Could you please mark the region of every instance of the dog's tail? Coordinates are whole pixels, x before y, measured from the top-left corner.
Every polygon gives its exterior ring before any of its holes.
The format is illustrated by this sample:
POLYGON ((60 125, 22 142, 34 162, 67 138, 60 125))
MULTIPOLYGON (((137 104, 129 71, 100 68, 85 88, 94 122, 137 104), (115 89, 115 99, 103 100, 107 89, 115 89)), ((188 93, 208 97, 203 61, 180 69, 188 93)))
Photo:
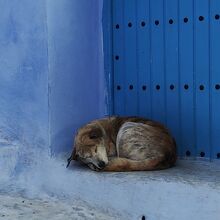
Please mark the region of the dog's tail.
POLYGON ((67 163, 66 168, 68 168, 72 160, 76 160, 77 159, 76 152, 75 146, 74 148, 71 155, 67 160, 67 163))

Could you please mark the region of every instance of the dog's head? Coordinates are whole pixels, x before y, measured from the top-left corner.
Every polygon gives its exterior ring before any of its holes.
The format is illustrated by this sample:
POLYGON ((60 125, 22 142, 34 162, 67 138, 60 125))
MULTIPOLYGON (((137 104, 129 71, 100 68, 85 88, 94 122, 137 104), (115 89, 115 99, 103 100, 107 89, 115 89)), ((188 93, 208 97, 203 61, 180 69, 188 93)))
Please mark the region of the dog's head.
POLYGON ((101 170, 108 164, 108 160, 106 148, 106 134, 104 128, 97 122, 93 122, 89 124, 79 129, 79 130, 75 137, 74 150, 71 159, 80 161, 86 164, 92 169, 97 171, 101 170))

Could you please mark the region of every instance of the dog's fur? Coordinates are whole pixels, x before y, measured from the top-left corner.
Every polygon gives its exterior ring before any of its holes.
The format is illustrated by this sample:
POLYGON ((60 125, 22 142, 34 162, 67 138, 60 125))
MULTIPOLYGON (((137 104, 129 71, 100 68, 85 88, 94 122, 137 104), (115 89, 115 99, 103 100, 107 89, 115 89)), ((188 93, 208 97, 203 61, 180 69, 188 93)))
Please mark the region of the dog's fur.
POLYGON ((67 168, 72 160, 78 160, 88 165, 92 169, 98 171, 135 171, 154 170, 165 169, 173 166, 176 161, 176 146, 175 141, 164 126, 157 122, 137 117, 111 117, 93 121, 79 129, 78 133, 76 134, 73 152, 68 160, 67 168))

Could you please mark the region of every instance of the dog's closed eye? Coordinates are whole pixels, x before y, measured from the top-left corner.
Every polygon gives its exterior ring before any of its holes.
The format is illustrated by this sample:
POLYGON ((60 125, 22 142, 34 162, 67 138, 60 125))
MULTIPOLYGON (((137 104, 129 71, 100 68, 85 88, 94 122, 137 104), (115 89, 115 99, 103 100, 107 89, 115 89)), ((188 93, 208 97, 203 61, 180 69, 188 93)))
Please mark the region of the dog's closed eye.
POLYGON ((99 136, 95 133, 91 133, 89 136, 90 139, 97 139, 99 136))
POLYGON ((96 139, 102 137, 102 131, 99 129, 92 129, 94 130, 90 131, 89 136, 90 139, 96 139))

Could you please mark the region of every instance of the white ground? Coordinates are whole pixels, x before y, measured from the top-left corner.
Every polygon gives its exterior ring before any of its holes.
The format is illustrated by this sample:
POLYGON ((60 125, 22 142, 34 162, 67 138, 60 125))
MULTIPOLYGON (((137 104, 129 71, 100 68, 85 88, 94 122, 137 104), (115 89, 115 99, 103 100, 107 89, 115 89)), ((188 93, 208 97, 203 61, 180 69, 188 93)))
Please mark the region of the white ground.
POLYGON ((24 220, 28 219, 64 219, 71 219, 75 220, 79 219, 88 219, 105 220, 109 219, 132 220, 138 220, 144 215, 146 220, 220 220, 220 162, 198 161, 178 161, 177 166, 166 170, 150 172, 112 173, 102 173, 94 172, 76 163, 72 163, 69 169, 65 169, 67 156, 62 158, 50 158, 47 152, 41 151, 31 148, 23 147, 16 143, 8 144, 0 141, 0 171, 0 220, 8 219, 13 220, 20 219, 24 220))
MULTIPOLYGON (((1 132, 0 134, 0 220, 45 220, 49 219, 54 220, 93 220, 112 220, 123 219, 119 214, 114 212, 111 208, 104 208, 92 203, 92 201, 87 202, 80 196, 81 192, 76 190, 78 184, 84 185, 80 181, 80 174, 78 177, 74 177, 69 170, 65 168, 66 163, 66 159, 53 159, 48 156, 48 152, 41 151, 23 146, 16 141, 10 142, 6 139, 1 137, 1 132), (79 181, 76 185, 74 178, 75 178, 79 181), (72 192, 78 192, 76 194, 72 192)), ((93 183, 97 186, 97 183, 93 183)))
POLYGON ((14 196, 0 195, 0 219, 3 220, 41 220, 39 219, 45 220, 49 219, 54 220, 99 220, 97 219, 104 220, 113 220, 118 219, 107 213, 102 212, 91 207, 88 204, 77 201, 72 202, 70 201, 64 201, 50 198, 46 199, 25 199, 19 196, 14 196))

